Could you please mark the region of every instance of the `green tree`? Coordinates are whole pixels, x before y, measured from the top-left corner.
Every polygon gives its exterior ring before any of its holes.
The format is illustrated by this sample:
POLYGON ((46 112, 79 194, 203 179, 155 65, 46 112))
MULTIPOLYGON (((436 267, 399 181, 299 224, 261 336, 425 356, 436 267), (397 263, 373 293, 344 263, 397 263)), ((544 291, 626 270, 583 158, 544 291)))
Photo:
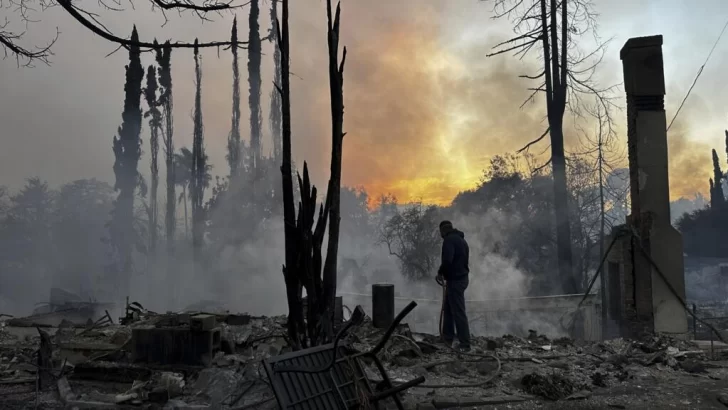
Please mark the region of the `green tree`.
MULTIPOLYGON (((136 189, 139 183, 138 162, 141 155, 141 143, 140 136, 142 117, 141 103, 142 85, 144 72, 140 59, 140 50, 138 46, 130 46, 129 51, 129 63, 126 68, 125 97, 122 124, 113 140, 113 151, 115 156, 114 171, 116 179, 114 188, 119 194, 114 205, 110 233, 116 256, 115 272, 119 275, 119 290, 123 293, 128 293, 129 281, 133 266, 133 248, 136 241, 136 236, 133 228, 134 224, 134 200, 136 189)), ((132 41, 138 41, 138 34, 135 26, 131 36, 132 41)))

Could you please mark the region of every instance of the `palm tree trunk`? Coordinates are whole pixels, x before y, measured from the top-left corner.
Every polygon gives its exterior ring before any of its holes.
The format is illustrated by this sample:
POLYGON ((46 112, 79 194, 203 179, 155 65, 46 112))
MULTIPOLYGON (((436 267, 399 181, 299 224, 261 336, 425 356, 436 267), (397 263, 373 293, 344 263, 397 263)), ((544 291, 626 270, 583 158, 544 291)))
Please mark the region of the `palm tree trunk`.
POLYGON ((186 190, 186 186, 183 186, 183 197, 184 211, 185 231, 185 238, 189 237, 188 213, 187 200, 186 190))

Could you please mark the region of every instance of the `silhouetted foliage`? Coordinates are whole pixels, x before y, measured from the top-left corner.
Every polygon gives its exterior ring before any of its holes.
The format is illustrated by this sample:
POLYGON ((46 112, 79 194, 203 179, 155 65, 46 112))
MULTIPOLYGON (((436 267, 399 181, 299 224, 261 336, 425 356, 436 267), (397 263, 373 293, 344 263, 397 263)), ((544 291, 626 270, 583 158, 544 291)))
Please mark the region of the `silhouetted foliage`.
POLYGON ((438 228, 440 216, 437 206, 427 206, 420 203, 406 205, 404 210, 398 212, 385 223, 380 233, 379 242, 385 244, 390 254, 397 258, 404 276, 413 280, 431 279, 435 275, 439 262, 441 240, 438 228))
POLYGON ((720 166, 720 162, 715 148, 712 151, 713 177, 710 181, 710 195, 711 207, 717 209, 723 207, 726 201, 723 190, 722 183, 724 176, 720 166))
POLYGON ((685 214, 679 218, 676 224, 683 236, 684 252, 689 256, 698 256, 724 258, 728 257, 728 212, 720 208, 715 208, 711 207, 702 209, 689 213, 685 214))
POLYGON ((278 41, 276 41, 276 34, 279 29, 277 17, 277 6, 280 0, 271 0, 270 16, 271 24, 268 39, 273 43, 274 51, 273 55, 274 63, 274 86, 270 94, 269 124, 273 145, 273 157, 280 162, 282 145, 281 139, 282 135, 282 123, 281 100, 281 96, 276 87, 281 87, 281 52, 278 41))
POLYGON ((57 191, 50 189, 47 183, 38 178, 31 178, 16 194, 8 196, 6 190, 0 190, 0 270, 0 298, 7 298, 16 306, 31 308, 33 304, 44 299, 45 293, 52 286, 60 286, 80 294, 98 294, 104 291, 109 292, 114 289, 103 287, 103 273, 112 249, 108 240, 101 240, 108 236, 108 223, 115 196, 114 189, 108 184, 95 180, 78 180, 64 185, 57 191))
MULTIPOLYGON (((140 50, 138 46, 131 46, 129 50, 129 63, 126 68, 126 73, 124 110, 122 114, 122 124, 113 140, 113 151, 115 156, 114 171, 116 179, 114 188, 119 194, 115 201, 110 228, 111 240, 115 250, 116 259, 114 269, 120 275, 118 279, 121 292, 127 292, 133 267, 132 251, 137 243, 137 238, 133 228, 134 224, 134 203, 135 193, 140 177, 137 168, 141 153, 141 143, 140 136, 142 117, 141 103, 142 85, 144 72, 140 59, 140 50)), ((139 38, 135 26, 130 37, 134 40, 139 38)))
POLYGON ((262 122, 261 107, 261 59, 262 53, 259 24, 259 0, 250 0, 248 48, 248 72, 249 94, 250 124, 250 161, 253 169, 257 169, 261 156, 261 126, 262 122))
POLYGON ((195 63, 195 73, 196 77, 195 81, 196 89, 193 122, 194 123, 193 132, 192 166, 190 180, 190 188, 192 211, 192 237, 193 249, 196 261, 200 261, 199 260, 204 234, 205 218, 203 204, 203 198, 205 189, 209 182, 207 164, 207 156, 204 149, 204 134, 201 101, 201 82, 202 78, 201 61, 201 55, 196 47, 194 51, 195 63))
POLYGON ((176 197, 175 188, 177 181, 175 174, 175 152, 173 136, 173 102, 171 68, 171 47, 169 47, 169 42, 165 42, 165 47, 156 50, 156 60, 159 66, 158 72, 160 92, 159 97, 159 104, 162 108, 162 112, 164 120, 164 128, 163 136, 166 172, 166 196, 165 227, 167 246, 167 251, 170 258, 174 256, 174 248, 176 225, 176 197))
POLYGON ((233 58, 232 63, 233 80, 232 91, 232 103, 231 130, 228 138, 227 157, 231 178, 233 178, 238 174, 238 170, 241 166, 240 156, 242 151, 240 131, 240 81, 238 61, 238 50, 237 45, 238 41, 237 24, 237 19, 235 18, 233 24, 231 36, 231 41, 233 45, 231 48, 233 58))
POLYGON ((162 124, 162 114, 159 110, 159 102, 157 98, 157 92, 158 88, 156 75, 156 71, 153 65, 149 65, 147 72, 147 82, 144 90, 144 94, 148 109, 144 116, 149 118, 150 136, 150 156, 151 189, 148 210, 148 215, 150 242, 150 251, 153 255, 156 251, 158 227, 158 194, 159 173, 158 162, 159 140, 159 134, 162 124))

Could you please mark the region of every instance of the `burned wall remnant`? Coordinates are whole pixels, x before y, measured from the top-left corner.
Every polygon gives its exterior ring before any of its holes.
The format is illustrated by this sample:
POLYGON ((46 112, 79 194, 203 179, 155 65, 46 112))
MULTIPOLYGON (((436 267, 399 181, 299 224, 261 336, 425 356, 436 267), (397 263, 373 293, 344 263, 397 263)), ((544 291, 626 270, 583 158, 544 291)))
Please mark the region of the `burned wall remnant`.
POLYGON ((621 50, 620 57, 623 63, 624 82, 627 99, 628 131, 628 145, 631 193, 631 213, 625 226, 617 228, 613 234, 620 246, 615 246, 609 257, 610 261, 619 265, 610 270, 610 280, 615 287, 619 283, 620 294, 610 298, 610 305, 618 302, 619 306, 610 306, 608 311, 619 315, 616 320, 621 323, 620 332, 624 335, 636 336, 644 332, 654 332, 676 334, 687 334, 687 319, 683 304, 685 297, 684 267, 682 238, 680 234, 671 224, 669 204, 669 189, 666 120, 664 105, 665 88, 662 49, 662 35, 629 39, 621 50))

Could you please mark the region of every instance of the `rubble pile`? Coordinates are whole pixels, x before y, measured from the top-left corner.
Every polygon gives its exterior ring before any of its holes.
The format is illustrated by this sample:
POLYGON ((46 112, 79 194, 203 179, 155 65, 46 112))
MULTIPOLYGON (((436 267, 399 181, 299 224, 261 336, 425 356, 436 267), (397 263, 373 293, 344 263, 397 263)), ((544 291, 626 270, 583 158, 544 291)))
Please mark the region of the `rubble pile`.
MULTIPOLYGON (((290 351, 286 336, 286 317, 255 317, 245 314, 192 312, 160 314, 146 311, 139 304, 123 318, 124 325, 95 320, 85 325, 62 321, 58 327, 44 327, 52 342, 51 367, 44 369, 39 366, 40 334, 38 328, 11 326, 5 320, 0 326, 0 402, 3 408, 45 407, 179 409, 274 409, 277 404, 261 361, 290 351), (202 364, 191 364, 185 355, 173 356, 154 362, 141 355, 133 340, 140 329, 183 332, 196 327, 211 334, 210 354, 201 354, 202 364), (36 384, 42 376, 53 382, 37 389, 36 384)), ((723 363, 709 360, 705 351, 691 342, 662 337, 650 337, 643 340, 616 339, 597 343, 576 341, 567 338, 551 339, 532 330, 528 336, 473 337, 471 353, 460 353, 440 343, 437 336, 413 332, 406 324, 400 324, 379 355, 393 384, 401 384, 420 376, 425 376, 425 383, 408 389, 403 399, 409 408, 436 408, 523 403, 540 401, 612 399, 610 391, 627 391, 635 385, 658 385, 688 378, 719 383, 728 377, 728 371, 723 363)), ((369 351, 384 334, 367 319, 345 337, 346 344, 358 351, 369 351)), ((363 368, 375 391, 382 388, 383 380, 372 363, 364 362, 363 368)), ((174 350, 178 339, 170 339, 168 350, 174 350)))

